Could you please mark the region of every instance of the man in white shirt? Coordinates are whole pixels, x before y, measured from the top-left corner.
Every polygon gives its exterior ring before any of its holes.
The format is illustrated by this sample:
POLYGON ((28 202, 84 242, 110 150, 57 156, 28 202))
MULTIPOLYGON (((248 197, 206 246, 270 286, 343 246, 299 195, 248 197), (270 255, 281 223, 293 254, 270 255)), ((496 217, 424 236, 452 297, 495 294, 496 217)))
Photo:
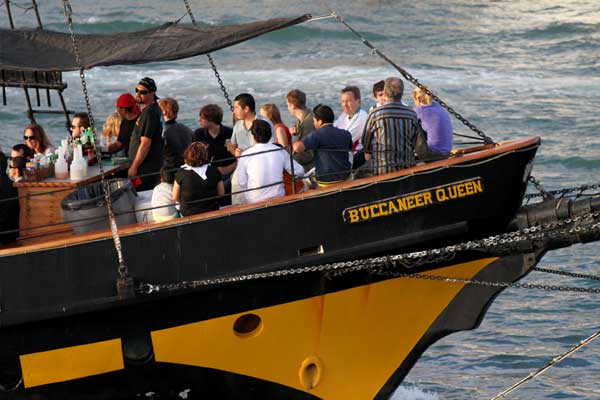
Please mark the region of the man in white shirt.
POLYGON ((260 120, 255 120, 250 128, 255 144, 244 152, 238 160, 237 173, 238 184, 242 189, 247 190, 244 194, 247 203, 253 203, 273 198, 284 196, 283 174, 284 170, 297 177, 303 176, 305 169, 298 163, 293 160, 293 172, 290 154, 285 149, 270 142, 272 135, 271 128, 267 122, 260 120))
POLYGON ((361 96, 359 88, 355 86, 347 86, 341 90, 341 99, 342 113, 334 123, 335 127, 349 131, 352 135, 353 147, 353 153, 361 149, 362 149, 361 140, 364 128, 368 115, 365 111, 361 109, 361 96))

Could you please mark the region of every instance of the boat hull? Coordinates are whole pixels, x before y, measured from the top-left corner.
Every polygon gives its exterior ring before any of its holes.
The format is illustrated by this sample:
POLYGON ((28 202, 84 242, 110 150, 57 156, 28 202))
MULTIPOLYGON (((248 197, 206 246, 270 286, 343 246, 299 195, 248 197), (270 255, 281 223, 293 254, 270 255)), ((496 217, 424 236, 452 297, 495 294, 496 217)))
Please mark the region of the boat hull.
MULTIPOLYGON (((189 388, 193 396, 271 398, 385 398, 391 394, 426 348, 445 334, 475 327, 499 288, 466 286, 460 283, 392 277, 365 270, 334 274, 324 271, 284 274, 280 271, 374 256, 434 248, 503 232, 521 204, 539 139, 532 138, 393 173, 256 204, 237 207, 163 223, 120 228, 122 246, 129 274, 134 278, 136 290, 127 295, 116 291, 118 263, 110 233, 102 232, 0 251, 0 327, 0 390, 6 398, 66 399, 125 398, 153 391, 169 397, 189 388), (274 276, 262 279, 233 279, 204 285, 198 281, 271 272, 274 276), (151 284, 163 289, 149 294, 151 284)), ((400 272, 420 272, 465 278, 484 276, 489 280, 514 281, 524 275, 535 262, 535 257, 521 255, 507 256, 479 252, 458 254, 450 263, 441 259, 426 264, 405 266, 400 272)))
MULTIPOLYGON (((170 399, 185 391, 189 398, 285 398, 306 399, 389 398, 424 350, 440 338, 452 332, 476 328, 493 298, 502 288, 398 277, 387 277, 361 271, 333 277, 316 272, 191 290, 149 295, 143 302, 133 301, 87 313, 6 328, 0 331, 0 341, 13 344, 11 357, 2 350, 4 386, 23 377, 18 389, 6 396, 12 399, 99 399, 130 398, 152 392, 170 399), (260 318, 260 323, 250 332, 240 333, 235 322, 250 314, 260 318), (5 365, 8 358, 13 360, 12 367, 5 365)), ((527 273, 538 260, 531 255, 515 255, 504 257, 492 257, 442 266, 426 272, 433 276, 500 281, 515 281, 527 273)))

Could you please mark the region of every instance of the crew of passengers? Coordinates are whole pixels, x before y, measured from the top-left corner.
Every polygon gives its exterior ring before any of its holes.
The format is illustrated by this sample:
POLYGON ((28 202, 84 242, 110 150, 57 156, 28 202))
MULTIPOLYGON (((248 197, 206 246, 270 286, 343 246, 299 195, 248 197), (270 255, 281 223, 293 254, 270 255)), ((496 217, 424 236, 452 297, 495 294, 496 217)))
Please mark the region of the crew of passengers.
MULTIPOLYGON (((258 114, 255 99, 250 93, 241 93, 234 98, 233 116, 235 123, 233 128, 223 125, 223 110, 215 104, 204 105, 199 112, 199 127, 195 132, 178 121, 179 105, 176 99, 166 97, 159 100, 155 80, 146 76, 135 86, 135 97, 127 93, 121 94, 115 102, 116 110, 107 119, 102 132, 103 150, 112 153, 122 151, 130 160, 128 174, 138 191, 152 190, 153 218, 158 221, 216 210, 223 206, 252 203, 275 198, 312 187, 325 187, 356 177, 383 174, 414 166, 417 161, 430 161, 448 157, 452 147, 452 125, 448 113, 436 102, 430 90, 422 86, 413 91, 414 110, 402 101, 404 86, 401 79, 393 77, 374 83, 372 90, 376 104, 368 113, 362 109, 360 88, 346 85, 340 92, 341 113, 336 120, 331 106, 320 104, 312 109, 307 108, 306 94, 297 88, 286 94, 287 110, 296 121, 289 129, 283 122, 279 108, 271 103, 262 105, 258 114), (296 185, 292 189, 292 176, 296 185)), ((22 180, 25 163, 37 153, 47 153, 53 149, 42 127, 33 123, 24 130, 24 144, 16 145, 11 152, 9 175, 15 181, 22 180)), ((87 113, 75 113, 70 130, 73 138, 80 136, 91 124, 87 113)))

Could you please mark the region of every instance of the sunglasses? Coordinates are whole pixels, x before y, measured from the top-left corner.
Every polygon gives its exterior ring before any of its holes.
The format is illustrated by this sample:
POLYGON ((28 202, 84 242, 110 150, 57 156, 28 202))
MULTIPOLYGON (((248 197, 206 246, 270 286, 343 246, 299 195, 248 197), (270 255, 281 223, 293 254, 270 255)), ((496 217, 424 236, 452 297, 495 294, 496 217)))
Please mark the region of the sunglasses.
POLYGON ((137 93, 141 95, 145 95, 149 93, 149 91, 147 90, 140 90, 136 88, 135 91, 137 93))
POLYGON ((23 136, 23 138, 25 141, 36 140, 38 139, 34 136, 23 136))

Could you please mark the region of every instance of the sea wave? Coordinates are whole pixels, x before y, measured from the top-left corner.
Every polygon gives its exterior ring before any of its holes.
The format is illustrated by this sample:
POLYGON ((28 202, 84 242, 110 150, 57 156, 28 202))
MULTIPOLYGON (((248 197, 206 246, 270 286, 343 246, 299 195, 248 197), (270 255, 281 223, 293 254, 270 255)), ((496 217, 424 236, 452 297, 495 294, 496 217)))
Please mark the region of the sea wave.
POLYGON ((598 34, 600 31, 600 24, 596 23, 570 22, 553 22, 544 26, 521 31, 521 36, 526 39, 544 39, 576 34, 598 34))

